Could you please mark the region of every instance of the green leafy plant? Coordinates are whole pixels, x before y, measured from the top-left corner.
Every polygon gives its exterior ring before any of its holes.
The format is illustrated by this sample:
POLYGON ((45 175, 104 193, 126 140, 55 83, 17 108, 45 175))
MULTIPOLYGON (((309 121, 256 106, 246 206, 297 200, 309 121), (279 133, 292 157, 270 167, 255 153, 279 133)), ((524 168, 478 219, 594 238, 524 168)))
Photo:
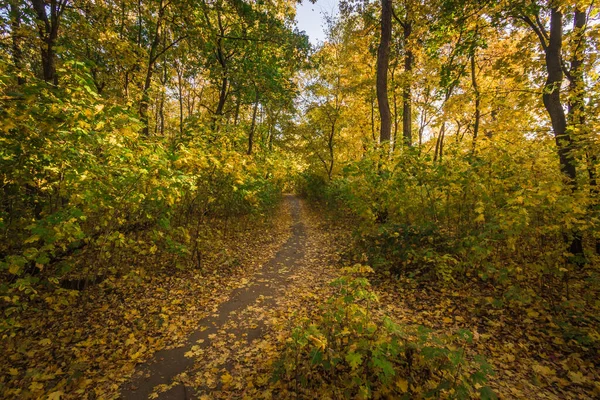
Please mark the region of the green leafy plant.
POLYGON ((467 348, 473 341, 473 336, 469 331, 461 330, 451 335, 436 335, 432 330, 422 326, 412 326, 395 323, 391 318, 380 314, 377 309, 378 298, 371 288, 367 275, 373 271, 369 266, 357 265, 343 269, 344 275, 331 283, 336 293, 325 303, 322 316, 305 322, 293 330, 284 356, 279 362, 275 377, 284 382, 298 394, 305 395, 316 390, 321 394, 347 398, 451 398, 466 399, 478 395, 482 398, 496 398, 490 388, 485 385, 488 376, 494 372, 482 356, 471 356, 467 348))

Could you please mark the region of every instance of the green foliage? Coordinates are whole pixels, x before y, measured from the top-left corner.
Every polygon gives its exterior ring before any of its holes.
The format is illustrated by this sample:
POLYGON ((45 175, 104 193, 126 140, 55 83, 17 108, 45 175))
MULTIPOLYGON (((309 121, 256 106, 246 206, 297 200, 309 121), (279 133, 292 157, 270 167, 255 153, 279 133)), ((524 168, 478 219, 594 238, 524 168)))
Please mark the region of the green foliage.
POLYGON ((374 271, 369 267, 358 264, 353 267, 343 269, 344 275, 330 283, 336 290, 324 307, 322 315, 315 320, 308 321, 294 330, 283 358, 279 363, 276 377, 294 386, 298 394, 319 392, 322 396, 349 398, 421 398, 444 397, 464 399, 470 398, 479 393, 482 398, 495 398, 494 393, 485 385, 486 377, 493 372, 482 357, 470 356, 466 348, 473 340, 473 336, 469 331, 461 330, 452 335, 436 336, 428 329, 422 326, 412 326, 394 323, 390 318, 380 316, 376 307, 378 300, 371 288, 367 275, 374 271))
POLYGON ((305 171, 296 177, 296 188, 299 195, 313 201, 323 201, 327 199, 329 187, 327 184, 326 178, 319 174, 315 174, 310 171, 305 171))
POLYGON ((356 219, 357 254, 364 253, 375 268, 412 276, 436 277, 445 281, 478 276, 482 279, 506 288, 514 288, 525 280, 538 280, 543 277, 553 277, 558 281, 563 278, 570 260, 565 237, 569 238, 575 226, 581 234, 594 238, 600 226, 597 216, 589 213, 588 203, 592 200, 583 193, 575 194, 563 183, 554 155, 551 140, 522 139, 518 144, 500 140, 499 136, 492 141, 482 139, 477 154, 472 154, 469 148, 459 143, 449 145, 443 162, 433 160, 429 154, 421 154, 415 149, 405 149, 388 157, 375 150, 359 160, 347 163, 341 173, 330 184, 315 185, 314 181, 304 180, 304 191, 317 193, 322 200, 356 219))
MULTIPOLYGON (((207 231, 211 222, 250 214, 258 216, 277 205, 284 180, 275 169, 270 155, 251 157, 239 152, 235 145, 246 133, 240 130, 216 138, 190 131, 186 139, 175 145, 166 137, 144 138, 139 135, 141 124, 130 111, 99 96, 91 86, 90 77, 79 63, 65 65, 69 79, 56 88, 34 79, 20 89, 18 96, 2 104, 0 132, 0 173, 2 205, 0 219, 3 239, 0 245, 0 293, 6 301, 4 305, 12 309, 23 307, 38 296, 40 288, 58 288, 61 279, 70 276, 92 280, 107 274, 126 275, 134 265, 147 260, 156 260, 159 254, 170 254, 171 261, 155 268, 199 266, 201 244, 211 238, 207 231)), ((7 91, 10 77, 3 77, 0 82, 7 91)))

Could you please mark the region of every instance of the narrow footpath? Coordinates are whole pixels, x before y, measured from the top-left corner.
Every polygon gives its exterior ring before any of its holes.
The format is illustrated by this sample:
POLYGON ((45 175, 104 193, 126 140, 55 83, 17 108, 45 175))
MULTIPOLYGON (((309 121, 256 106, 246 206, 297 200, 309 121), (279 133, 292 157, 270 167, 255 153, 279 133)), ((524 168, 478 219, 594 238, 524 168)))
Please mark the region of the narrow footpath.
POLYGON ((121 397, 126 400, 155 398, 162 399, 173 399, 212 398, 215 393, 230 393, 231 397, 236 392, 248 394, 248 382, 252 390, 253 385, 245 372, 256 373, 256 358, 264 359, 269 352, 275 352, 277 340, 273 336, 279 329, 274 325, 285 320, 288 313, 295 313, 294 308, 301 307, 301 297, 311 297, 305 286, 293 291, 289 286, 295 282, 306 285, 319 278, 318 287, 326 286, 326 281, 332 277, 332 272, 322 264, 322 272, 311 270, 320 264, 324 257, 313 254, 323 238, 314 238, 307 251, 308 234, 301 202, 296 196, 286 196, 285 200, 292 217, 291 235, 271 260, 264 264, 257 274, 249 280, 247 285, 233 291, 228 300, 220 304, 211 315, 198 322, 198 328, 188 339, 184 346, 157 352, 151 361, 138 366, 132 380, 122 386, 121 397), (304 293, 297 296, 292 293, 304 293))

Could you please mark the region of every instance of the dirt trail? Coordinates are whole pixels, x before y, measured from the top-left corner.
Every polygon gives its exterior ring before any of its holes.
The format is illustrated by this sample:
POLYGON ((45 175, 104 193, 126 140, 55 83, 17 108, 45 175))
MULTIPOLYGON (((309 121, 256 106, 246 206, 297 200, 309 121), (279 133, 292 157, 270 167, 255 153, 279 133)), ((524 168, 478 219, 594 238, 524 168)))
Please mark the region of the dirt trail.
MULTIPOLYGON (((200 387, 193 387, 177 377, 193 368, 197 359, 185 355, 191 352, 197 353, 210 348, 218 337, 234 337, 249 344, 262 336, 265 325, 263 320, 248 321, 246 314, 258 304, 264 308, 274 306, 294 271, 305 256, 307 234, 301 211, 301 204, 299 199, 293 196, 286 196, 285 200, 291 212, 292 220, 291 235, 271 260, 265 264, 246 286, 235 290, 231 294, 229 300, 219 305, 215 313, 199 322, 198 328, 188 339, 184 346, 157 352, 152 360, 138 367, 133 379, 122 387, 121 396, 124 400, 147 399, 161 384, 163 389, 156 398, 163 399, 191 399, 197 396, 198 391, 205 392, 211 390, 200 387)), ((230 353, 221 361, 221 367, 228 371, 235 370, 239 357, 230 353)))

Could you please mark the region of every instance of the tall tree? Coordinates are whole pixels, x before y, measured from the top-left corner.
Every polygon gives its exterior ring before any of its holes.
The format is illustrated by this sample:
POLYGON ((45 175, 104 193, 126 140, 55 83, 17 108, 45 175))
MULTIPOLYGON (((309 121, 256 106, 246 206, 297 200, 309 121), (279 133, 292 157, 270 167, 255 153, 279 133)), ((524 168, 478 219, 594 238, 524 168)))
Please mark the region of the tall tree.
POLYGON ((383 143, 390 140, 391 136, 391 115, 388 97, 388 74, 391 36, 392 30, 392 0, 381 0, 381 13, 380 26, 381 28, 380 41, 377 54, 377 71, 376 88, 380 118, 381 122, 380 129, 380 134, 379 141, 383 143))
MULTIPOLYGON (((572 128, 568 126, 568 121, 561 95, 561 90, 565 72, 563 48, 563 12, 558 4, 551 3, 549 7, 549 30, 545 27, 539 14, 544 7, 534 4, 532 13, 527 12, 531 9, 521 10, 517 17, 527 24, 538 37, 545 60, 546 78, 542 97, 545 108, 550 118, 558 153, 560 167, 571 188, 572 192, 576 192, 578 188, 577 177, 577 165, 574 152, 575 141, 572 128)), ((572 230, 572 237, 569 247, 569 252, 573 254, 577 263, 582 263, 584 259, 583 246, 583 239, 580 233, 572 230)), ((568 108, 569 120, 574 122, 583 116, 582 110, 583 104, 576 96, 571 96, 572 101, 568 108)), ((580 51, 576 51, 571 67, 576 76, 581 75, 581 62, 578 55, 580 51)), ((583 29, 585 22, 585 15, 579 11, 575 11, 575 29, 579 30, 583 29)), ((568 75, 572 88, 581 87, 582 79, 569 74, 568 75)))
POLYGON ((405 17, 401 19, 392 8, 394 19, 402 26, 402 36, 404 51, 404 77, 402 85, 402 98, 403 102, 402 123, 403 140, 406 145, 412 146, 413 141, 412 136, 412 95, 411 91, 414 56, 410 40, 412 40, 413 24, 409 2, 407 1, 404 8, 405 17))

